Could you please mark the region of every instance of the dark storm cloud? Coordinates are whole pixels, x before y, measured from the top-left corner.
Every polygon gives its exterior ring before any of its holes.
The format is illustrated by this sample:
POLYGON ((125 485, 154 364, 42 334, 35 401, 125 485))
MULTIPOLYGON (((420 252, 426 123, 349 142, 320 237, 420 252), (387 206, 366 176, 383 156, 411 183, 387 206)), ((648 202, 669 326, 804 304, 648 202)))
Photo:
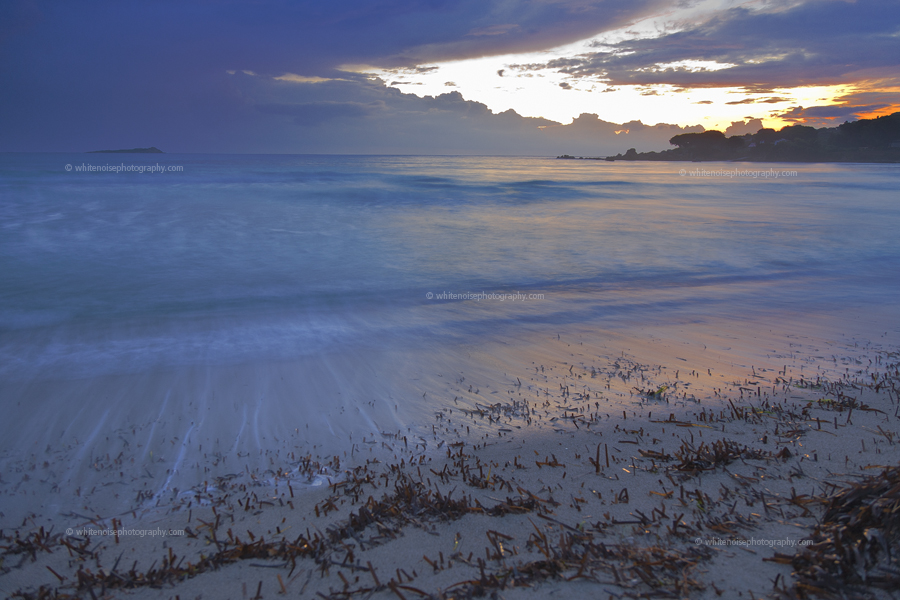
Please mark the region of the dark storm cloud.
POLYGON ((607 78, 614 84, 670 84, 682 86, 739 86, 760 89, 820 84, 845 83, 850 78, 867 78, 894 72, 900 50, 900 4, 892 0, 862 0, 853 3, 835 0, 823 2, 811 1, 786 10, 770 12, 757 12, 741 8, 725 11, 705 22, 653 39, 634 40, 604 46, 602 51, 550 62, 547 66, 575 76, 595 75, 607 78), (681 61, 715 61, 736 66, 715 71, 693 71, 687 68, 661 68, 657 66, 681 61))
MULTIPOLYGON (((154 3, 131 0, 86 0, 78 2, 43 0, 2 0, 0 10, 0 150, 72 150, 87 147, 145 145, 144 139, 169 138, 176 147, 206 147, 214 151, 226 139, 246 138, 248 147, 260 147, 259 132, 253 129, 260 112, 229 71, 249 71, 268 78, 293 73, 304 76, 335 77, 341 64, 372 64, 382 67, 414 67, 428 61, 542 48, 579 39, 608 28, 620 26, 664 4, 661 0, 376 0, 266 0, 254 1, 162 0, 154 3)), ((326 116, 355 108, 322 106, 309 110, 326 116)))
POLYGON ((777 116, 787 121, 795 121, 799 120, 803 121, 823 119, 830 120, 837 120, 844 119, 857 120, 861 115, 882 109, 889 105, 879 105, 852 106, 846 105, 829 105, 806 107, 795 107, 777 116))

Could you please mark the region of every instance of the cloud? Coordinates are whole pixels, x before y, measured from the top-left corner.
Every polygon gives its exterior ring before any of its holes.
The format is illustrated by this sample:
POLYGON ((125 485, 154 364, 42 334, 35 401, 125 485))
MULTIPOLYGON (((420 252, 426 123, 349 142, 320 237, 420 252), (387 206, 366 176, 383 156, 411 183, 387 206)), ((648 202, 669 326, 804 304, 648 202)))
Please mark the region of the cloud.
POLYGON ((419 64, 423 63, 543 50, 588 38, 600 32, 622 27, 667 8, 670 0, 608 0, 601 2, 585 0, 471 0, 438 2, 443 10, 441 17, 430 24, 429 41, 410 45, 396 55, 380 55, 379 64, 393 62, 419 64))
MULTIPOLYGON (((280 81, 288 81, 296 83, 318 83, 336 80, 336 78, 327 78, 312 76, 314 77, 303 76, 290 73, 287 73, 279 77, 275 77, 274 79, 280 81)), ((233 75, 235 71, 225 71, 233 75)), ((245 74, 252 74, 254 73, 244 71, 245 74)))
MULTIPOLYGON (((0 8, 0 150, 63 150, 90 147, 149 145, 156 138, 177 140, 176 146, 218 148, 239 131, 256 149, 267 151, 251 130, 263 114, 246 95, 248 82, 239 77, 280 78, 283 84, 327 87, 331 80, 349 78, 339 67, 353 63, 421 71, 434 61, 544 48, 581 39, 607 28, 622 26, 665 5, 665 0, 466 0, 254 0, 162 0, 152 3, 88 0, 76 4, 51 0, 2 0, 0 8)), ((347 111, 365 109, 323 104, 306 107, 302 115, 313 111, 334 121, 347 117, 347 111)), ((317 102, 368 102, 358 98, 318 98, 317 102)))
POLYGON ((224 0, 214 3, 203 0, 164 0, 151 4, 105 0, 87 0, 75 6, 48 0, 5 0, 0 6, 0 40, 42 58, 63 58, 66 52, 80 59, 110 57, 109 50, 131 62, 171 66, 205 63, 212 69, 247 69, 267 76, 293 72, 304 76, 325 76, 341 64, 376 64, 383 68, 419 65, 440 60, 505 53, 525 49, 538 49, 582 39, 604 29, 620 26, 665 6, 665 0, 611 0, 601 3, 572 0, 339 0, 325 3, 317 0, 224 0))
POLYGON ((900 111, 900 77, 893 77, 884 79, 867 81, 855 86, 852 92, 836 97, 835 101, 845 106, 857 107, 855 113, 862 118, 873 118, 890 114, 900 111), (879 107, 869 111, 858 107, 879 107))
POLYGON ((41 20, 41 13, 35 3, 27 0, 6 0, 0 4, 0 46, 15 36, 27 35, 41 20))
MULTIPOLYGON (((493 115, 482 105, 447 95, 418 99, 385 89, 384 83, 339 70, 340 65, 369 64, 396 70, 397 76, 431 70, 435 61, 543 49, 621 27, 672 6, 664 0, 341 0, 326 3, 318 0, 161 0, 153 4, 112 0, 86 0, 77 4, 44 0, 3 0, 0 11, 0 151, 60 151, 155 145, 169 151, 280 152, 352 151, 355 143, 366 152, 460 149, 471 152, 542 152, 557 133, 536 138, 538 123, 513 114, 493 115)), ((557 67, 574 76, 598 75, 608 79, 607 92, 620 85, 668 82, 685 89, 697 85, 741 85, 755 91, 864 75, 873 81, 894 77, 900 41, 896 31, 900 7, 886 0, 859 0, 854 4, 826 0, 794 5, 772 12, 733 9, 653 38, 630 40, 590 49, 585 55, 557 62, 557 67)), ((861 99, 846 102, 853 107, 891 105, 891 100, 861 99)), ((537 65, 520 65, 506 70, 526 74, 537 65)), ((603 146, 584 141, 584 153, 603 146)))
POLYGON ((585 156, 603 156, 617 154, 633 147, 640 151, 657 151, 671 148, 669 139, 683 133, 698 133, 705 130, 702 126, 681 127, 669 124, 645 125, 640 120, 617 124, 600 119, 598 115, 590 113, 584 113, 567 125, 555 124, 543 128, 543 134, 559 148, 558 154, 564 153, 585 156))
POLYGON ((753 118, 746 121, 738 121, 732 122, 730 126, 723 132, 728 136, 742 135, 755 133, 764 127, 761 119, 757 118, 753 118))
POLYGON ((280 115, 288 115, 293 117, 294 123, 304 126, 320 126, 332 120, 362 117, 369 115, 375 110, 383 107, 382 103, 375 102, 367 104, 356 102, 321 101, 291 104, 259 104, 254 107, 262 113, 280 115))
POLYGON ((473 29, 465 35, 470 36, 485 36, 504 35, 519 29, 519 25, 512 23, 508 23, 473 29))
POLYGON ((797 122, 818 127, 834 125, 847 120, 857 120, 867 113, 875 112, 889 106, 884 104, 858 106, 848 105, 826 105, 806 107, 798 106, 777 115, 785 121, 797 122))
POLYGON ((900 76, 892 78, 884 79, 866 82, 866 86, 855 86, 855 90, 837 97, 835 100, 839 102, 856 105, 884 103, 887 104, 895 104, 900 102, 900 76))
POLYGON ((281 152, 416 154, 493 154, 554 156, 566 153, 591 156, 615 154, 633 146, 643 151, 669 148, 668 139, 680 133, 703 131, 703 127, 685 128, 669 125, 646 126, 639 122, 620 124, 603 121, 593 114, 583 115, 566 126, 543 118, 524 118, 511 109, 496 115, 482 103, 467 100, 457 91, 421 98, 361 77, 351 80, 326 82, 313 85, 299 85, 247 76, 235 76, 242 97, 252 109, 255 130, 281 152))
POLYGON ((746 98, 742 100, 736 101, 726 102, 727 105, 740 105, 745 104, 768 103, 774 103, 789 102, 790 100, 789 98, 777 97, 770 97, 766 98, 746 98))
POLYGON ((690 87, 714 87, 737 86, 760 90, 808 85, 824 85, 893 74, 896 68, 896 56, 900 56, 900 36, 896 25, 900 20, 900 5, 890 0, 861 0, 852 3, 839 0, 809 1, 783 9, 766 12, 739 7, 717 13, 704 22, 653 38, 638 39, 603 45, 603 49, 580 56, 551 61, 540 67, 555 68, 568 75, 601 77, 613 84, 667 84, 690 87), (699 68, 698 64, 716 64, 716 68, 699 68))

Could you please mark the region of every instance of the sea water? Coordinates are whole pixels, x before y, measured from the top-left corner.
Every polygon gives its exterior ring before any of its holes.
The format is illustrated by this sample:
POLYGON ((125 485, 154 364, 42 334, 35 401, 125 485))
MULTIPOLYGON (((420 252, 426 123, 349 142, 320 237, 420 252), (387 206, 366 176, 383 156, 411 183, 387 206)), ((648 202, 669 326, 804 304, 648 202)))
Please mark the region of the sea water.
POLYGON ((899 286, 900 170, 896 165, 764 165, 701 163, 708 177, 694 163, 640 163, 557 160, 549 158, 36 154, 0 157, 0 377, 5 379, 97 375, 176 365, 288 358, 350 343, 375 346, 387 343, 416 344, 425 336, 487 336, 521 321, 563 323, 589 318, 657 318, 671 311, 747 313, 787 305, 806 311, 855 303, 891 301, 899 286), (509 299, 501 312, 465 314, 481 293, 543 295, 541 300, 509 299), (177 166, 177 172, 78 172, 65 167, 177 166), (459 303, 459 311, 440 311, 446 302, 459 303))
POLYGON ((900 169, 897 165, 608 162, 551 158, 125 154, 0 154, 0 404, 10 417, 2 426, 7 459, 19 448, 67 443, 68 454, 83 461, 94 452, 84 445, 113 431, 134 432, 143 458, 169 448, 164 466, 175 471, 205 439, 223 454, 256 451, 291 432, 318 444, 350 434, 361 424, 372 430, 398 428, 422 420, 425 392, 409 383, 431 364, 436 372, 461 351, 528 331, 558 332, 577 325, 621 330, 696 319, 756 320, 815 317, 839 321, 848 315, 895 314, 900 285, 900 169))

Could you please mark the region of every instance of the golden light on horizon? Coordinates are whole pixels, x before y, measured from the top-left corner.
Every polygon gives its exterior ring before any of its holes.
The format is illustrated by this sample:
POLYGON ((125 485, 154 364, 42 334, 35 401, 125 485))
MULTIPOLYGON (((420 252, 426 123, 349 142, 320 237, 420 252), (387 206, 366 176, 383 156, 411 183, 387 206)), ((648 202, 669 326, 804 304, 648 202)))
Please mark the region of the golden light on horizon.
MULTIPOLYGON (((700 125, 707 129, 724 130, 733 123, 759 118, 765 127, 778 128, 804 122, 820 124, 821 119, 794 117, 802 108, 848 105, 841 99, 862 90, 860 84, 848 83, 760 89, 758 82, 715 86, 713 76, 705 77, 702 85, 651 84, 647 85, 613 83, 601 76, 588 74, 593 69, 602 73, 602 67, 573 67, 573 73, 562 72, 566 65, 588 61, 599 52, 620 57, 628 55, 632 50, 623 49, 622 42, 643 42, 678 32, 721 11, 740 9, 750 13, 781 10, 752 0, 739 0, 725 4, 719 0, 702 0, 690 6, 684 5, 614 30, 602 32, 590 38, 541 51, 424 63, 411 68, 385 69, 369 65, 346 65, 342 69, 378 78, 390 87, 421 97, 434 97, 457 90, 465 100, 484 103, 494 114, 512 110, 524 117, 544 118, 566 125, 583 113, 595 114, 604 121, 620 124, 637 121, 650 126, 665 123, 684 127, 700 125)), ((732 63, 709 60, 677 60, 634 69, 633 73, 670 74, 675 81, 683 74, 711 74, 738 66, 732 63)), ((865 116, 880 116, 900 109, 898 102, 886 108, 872 108, 865 116)), ((747 61, 753 63, 784 60, 786 55, 775 53, 747 61)))
MULTIPOLYGON (((383 80, 386 85, 420 97, 433 97, 457 90, 465 99, 483 103, 495 114, 512 109, 521 116, 549 119, 566 125, 583 113, 593 113, 605 121, 621 124, 638 120, 647 125, 665 123, 683 126, 701 125, 707 129, 725 129, 735 122, 758 118, 765 126, 776 129, 796 123, 778 116, 795 107, 839 105, 837 98, 852 93, 856 88, 849 84, 772 89, 764 92, 750 92, 744 87, 707 87, 681 88, 668 84, 611 86, 597 78, 576 78, 550 69, 527 71, 510 68, 517 60, 536 57, 519 55, 490 57, 424 65, 417 69, 388 70, 369 68, 358 71, 383 80)), ((688 67, 697 70, 717 70, 714 65, 697 64, 688 67)))

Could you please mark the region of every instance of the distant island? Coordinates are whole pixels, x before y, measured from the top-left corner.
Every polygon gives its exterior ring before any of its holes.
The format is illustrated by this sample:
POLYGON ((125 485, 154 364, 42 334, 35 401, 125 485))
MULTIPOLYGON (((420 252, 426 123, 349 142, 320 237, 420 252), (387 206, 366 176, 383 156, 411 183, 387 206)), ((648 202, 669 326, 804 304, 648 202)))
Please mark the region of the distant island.
MULTIPOLYGON (((872 162, 893 163, 900 162, 900 111, 887 116, 844 123, 834 128, 816 128, 800 125, 787 126, 779 130, 764 128, 753 134, 727 137, 723 132, 714 130, 676 135, 668 141, 677 148, 662 151, 637 153, 634 149, 601 160, 650 161, 737 161, 760 162, 872 162)), ((577 157, 562 155, 559 159, 573 159, 577 157)))
POLYGON ((92 151, 87 153, 162 153, 164 152, 155 147, 150 147, 148 148, 118 149, 119 150, 106 150, 92 151))

